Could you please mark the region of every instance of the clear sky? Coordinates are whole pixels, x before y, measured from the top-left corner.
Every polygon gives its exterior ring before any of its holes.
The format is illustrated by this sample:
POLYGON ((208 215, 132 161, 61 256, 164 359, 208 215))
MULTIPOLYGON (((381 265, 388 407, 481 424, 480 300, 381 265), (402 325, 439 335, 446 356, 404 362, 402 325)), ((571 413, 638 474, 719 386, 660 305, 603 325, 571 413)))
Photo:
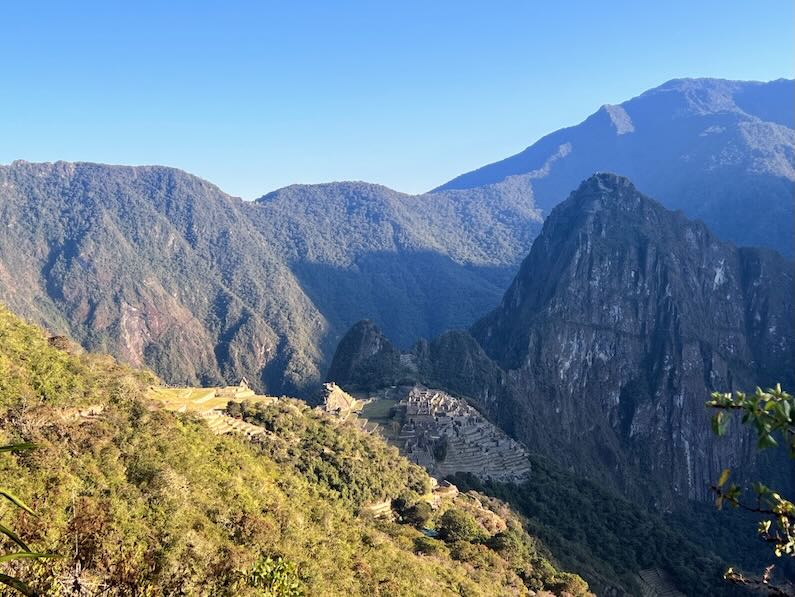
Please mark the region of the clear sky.
POLYGON ((377 182, 407 192, 422 192, 466 171, 518 152, 548 132, 579 122, 604 103, 618 103, 672 78, 694 76, 763 80, 794 76, 795 12, 792 0, 540 1, 332 1, 120 2, 42 1, 4 2, 0 13, 0 162, 64 160, 173 165, 208 179, 229 193, 250 199, 287 184, 353 179, 377 182))

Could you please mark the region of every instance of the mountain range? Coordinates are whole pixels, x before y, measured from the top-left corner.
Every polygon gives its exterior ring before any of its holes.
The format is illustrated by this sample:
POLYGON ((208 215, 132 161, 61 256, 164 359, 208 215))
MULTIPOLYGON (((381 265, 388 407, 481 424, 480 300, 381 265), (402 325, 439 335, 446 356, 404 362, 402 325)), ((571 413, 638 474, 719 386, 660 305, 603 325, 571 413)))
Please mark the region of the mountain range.
POLYGON ((640 193, 628 179, 607 173, 591 176, 549 215, 526 260, 497 308, 466 331, 450 331, 429 342, 421 339, 410 351, 399 351, 370 320, 355 325, 340 343, 327 377, 345 388, 366 389, 408 383, 422 383, 470 398, 504 429, 531 449, 586 477, 593 478, 626 494, 659 503, 709 499, 709 485, 717 471, 729 466, 745 478, 769 478, 790 487, 793 473, 785 462, 757 456, 752 433, 733 443, 722 442, 711 433, 705 403, 712 391, 747 390, 780 382, 789 388, 794 384, 795 338, 793 291, 795 265, 770 249, 736 247, 717 238, 702 222, 692 221, 640 193))
POLYGON ((681 207, 689 216, 702 217, 719 237, 743 244, 762 244, 791 255, 793 187, 793 123, 786 107, 792 96, 793 82, 750 83, 707 80, 675 80, 621 105, 604 107, 580 125, 551 134, 517 156, 459 178, 430 193, 414 196, 359 182, 288 186, 249 203, 228 195, 210 183, 175 169, 75 163, 35 164, 20 161, 0 168, 0 299, 17 312, 55 332, 72 336, 89 349, 109 352, 136 366, 147 365, 170 383, 213 383, 236 381, 244 376, 260 391, 309 395, 325 374, 336 345, 350 325, 363 318, 373 319, 400 348, 408 348, 415 339, 469 326, 498 304, 553 206, 596 169, 625 174, 668 207, 681 207))
POLYGON ((535 205, 546 214, 584 179, 595 172, 610 171, 630 178, 639 189, 671 209, 682 209, 689 217, 703 220, 719 237, 739 245, 768 246, 786 255, 793 256, 793 183, 795 179, 795 111, 795 87, 792 80, 781 79, 765 83, 730 81, 714 79, 676 79, 618 105, 605 105, 579 125, 551 133, 520 153, 455 178, 438 189, 466 189, 499 182, 513 176, 525 176, 533 189, 535 205))

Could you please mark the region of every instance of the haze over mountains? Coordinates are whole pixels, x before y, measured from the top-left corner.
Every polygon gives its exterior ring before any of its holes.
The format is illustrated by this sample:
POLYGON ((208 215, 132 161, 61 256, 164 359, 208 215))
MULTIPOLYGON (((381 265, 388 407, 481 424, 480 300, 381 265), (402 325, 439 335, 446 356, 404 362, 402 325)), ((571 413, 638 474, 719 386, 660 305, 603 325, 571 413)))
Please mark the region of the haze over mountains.
POLYGON ((697 80, 671 82, 617 107, 605 107, 580 125, 551 134, 518 156, 464 176, 431 193, 414 197, 364 182, 290 186, 248 203, 231 197, 209 183, 174 169, 154 167, 131 168, 80 163, 32 164, 18 162, 0 168, 0 216, 5 227, 0 242, 0 301, 54 332, 67 333, 91 349, 108 351, 132 364, 149 366, 171 383, 214 383, 247 377, 256 388, 273 392, 307 393, 322 378, 338 340, 355 321, 370 317, 401 347, 452 328, 465 328, 497 306, 550 209, 595 170, 612 170, 632 177, 640 189, 693 216, 703 217, 718 236, 744 244, 763 244, 791 255, 794 128, 786 108, 793 95, 793 81, 778 81, 766 84, 697 80))
POLYGON ((795 178, 795 87, 792 80, 781 79, 765 83, 702 79, 674 79, 619 105, 605 105, 579 125, 554 132, 514 156, 457 177, 436 190, 470 188, 498 182, 511 176, 526 175, 533 189, 535 204, 546 214, 584 179, 595 172, 608 171, 629 177, 638 188, 671 209, 681 209, 692 218, 702 219, 717 236, 739 245, 768 246, 790 257, 793 253, 793 185, 795 178))

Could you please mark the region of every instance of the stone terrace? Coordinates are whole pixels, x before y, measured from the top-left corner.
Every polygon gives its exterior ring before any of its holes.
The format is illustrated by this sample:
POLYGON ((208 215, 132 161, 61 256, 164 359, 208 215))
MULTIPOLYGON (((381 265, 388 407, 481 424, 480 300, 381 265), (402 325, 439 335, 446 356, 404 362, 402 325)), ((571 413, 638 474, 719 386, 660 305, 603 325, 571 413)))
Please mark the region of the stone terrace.
POLYGON ((249 437, 254 437, 263 433, 263 428, 232 417, 225 414, 226 405, 231 401, 243 402, 241 401, 272 403, 276 401, 275 397, 259 395, 249 388, 244 379, 236 386, 199 388, 193 387, 152 387, 149 391, 150 397, 162 404, 166 409, 178 412, 194 412, 206 420, 211 430, 217 434, 224 434, 234 432, 242 433, 249 437))
POLYGON ((522 445, 510 438, 464 401, 443 392, 416 386, 410 389, 399 405, 404 409, 403 422, 397 442, 407 457, 427 469, 433 476, 442 477, 457 472, 469 472, 481 478, 502 481, 522 481, 530 475, 530 466, 527 453, 522 445), (446 441, 446 455, 441 460, 434 457, 434 447, 439 448, 446 441))

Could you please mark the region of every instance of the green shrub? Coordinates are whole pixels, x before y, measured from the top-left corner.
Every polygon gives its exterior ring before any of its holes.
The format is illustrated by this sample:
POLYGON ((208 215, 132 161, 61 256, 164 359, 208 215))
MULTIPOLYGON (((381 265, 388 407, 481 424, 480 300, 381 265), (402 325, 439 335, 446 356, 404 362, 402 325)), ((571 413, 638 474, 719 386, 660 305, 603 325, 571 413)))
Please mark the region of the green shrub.
POLYGON ((471 542, 480 540, 482 537, 482 530, 473 516, 467 512, 456 508, 451 508, 444 513, 439 522, 438 530, 440 538, 449 543, 460 541, 466 541, 471 542))
POLYGON ((414 546, 415 552, 423 555, 442 556, 447 556, 450 552, 443 542, 436 539, 425 536, 420 536, 415 539, 414 546))
POLYGON ((247 579, 247 583, 250 587, 261 589, 264 597, 302 597, 304 592, 298 577, 297 568, 294 563, 286 561, 280 556, 275 557, 265 556, 258 559, 252 566, 247 579))

